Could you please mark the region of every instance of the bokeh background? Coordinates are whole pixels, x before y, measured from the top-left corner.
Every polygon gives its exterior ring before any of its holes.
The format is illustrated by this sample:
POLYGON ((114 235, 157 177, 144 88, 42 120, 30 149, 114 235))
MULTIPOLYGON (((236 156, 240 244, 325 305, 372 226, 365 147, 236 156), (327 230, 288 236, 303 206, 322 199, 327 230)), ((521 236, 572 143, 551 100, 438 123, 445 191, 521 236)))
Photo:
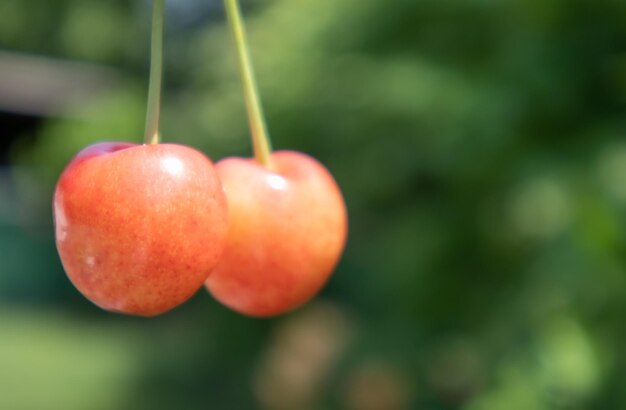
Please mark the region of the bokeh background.
MULTIPOLYGON (((331 281, 315 301, 286 316, 263 320, 242 317, 223 308, 202 290, 188 303, 156 319, 142 319, 103 312, 84 299, 67 281, 55 250, 50 203, 54 183, 65 165, 80 148, 99 140, 141 141, 144 122, 149 50, 150 1, 0 0, 0 409, 152 409, 545 410, 625 409, 626 401, 626 2, 619 0, 252 0, 243 2, 261 91, 275 147, 306 151, 326 164, 341 185, 349 208, 351 230, 346 252, 331 281)), ((162 123, 164 140, 196 146, 216 160, 229 155, 250 156, 247 127, 230 35, 220 0, 167 0, 166 71, 162 123)))

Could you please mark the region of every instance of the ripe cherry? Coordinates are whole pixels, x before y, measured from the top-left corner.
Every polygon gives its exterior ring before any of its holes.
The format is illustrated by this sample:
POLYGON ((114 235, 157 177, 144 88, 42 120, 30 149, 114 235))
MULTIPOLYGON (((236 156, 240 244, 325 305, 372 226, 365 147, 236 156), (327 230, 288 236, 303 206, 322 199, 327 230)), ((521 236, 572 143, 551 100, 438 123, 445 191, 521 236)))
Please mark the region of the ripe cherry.
POLYGON ((227 197, 229 210, 229 229, 224 254, 206 283, 209 292, 223 304, 241 313, 253 316, 270 316, 286 312, 305 303, 319 291, 332 273, 343 251, 347 233, 347 213, 342 195, 332 176, 319 162, 307 155, 292 151, 277 151, 272 154, 263 119, 248 52, 239 9, 236 0, 227 0, 227 10, 236 41, 256 155, 256 159, 228 158, 217 162, 216 167, 227 197))
POLYGON ((180 145, 164 144, 137 145, 126 143, 99 143, 86 148, 71 161, 59 179, 54 196, 54 211, 57 247, 65 270, 72 283, 91 301, 104 309, 123 313, 150 316, 165 312, 185 301, 198 290, 221 256, 226 229, 226 204, 221 185, 210 160, 194 149, 180 145))
POLYGON ((155 0, 154 5, 151 75, 145 145, 107 142, 93 145, 84 149, 71 161, 62 174, 56 187, 53 204, 57 248, 68 277, 83 295, 104 309, 123 313, 150 316, 162 313, 184 302, 200 288, 220 257, 227 229, 226 202, 221 185, 211 161, 197 150, 180 145, 160 144, 158 127, 161 72, 163 0, 155 0))
POLYGON ((224 304, 239 312, 254 316, 267 316, 282 313, 303 304, 315 295, 326 282, 338 261, 344 246, 347 229, 347 219, 344 201, 337 185, 328 171, 318 162, 309 156, 293 151, 278 151, 271 154, 272 168, 268 169, 252 159, 228 158, 218 162, 216 168, 227 196, 229 209, 229 229, 224 254, 206 283, 213 296, 224 304))

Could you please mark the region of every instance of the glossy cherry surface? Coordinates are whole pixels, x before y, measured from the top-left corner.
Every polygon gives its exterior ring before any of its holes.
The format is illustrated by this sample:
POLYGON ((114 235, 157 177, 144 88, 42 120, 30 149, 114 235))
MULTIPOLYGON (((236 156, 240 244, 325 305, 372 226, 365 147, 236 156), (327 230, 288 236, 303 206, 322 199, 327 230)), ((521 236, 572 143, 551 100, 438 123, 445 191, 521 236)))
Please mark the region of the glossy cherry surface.
POLYGON ((272 168, 268 169, 252 159, 228 158, 215 164, 228 200, 229 212, 229 228, 224 255, 206 282, 207 288, 216 299, 238 312, 252 316, 271 316, 294 309, 312 298, 326 282, 336 266, 345 245, 347 230, 347 214, 342 194, 330 173, 316 160, 304 154, 292 151, 277 151, 271 154, 272 168))
POLYGON ((53 205, 57 248, 68 277, 80 292, 95 304, 107 310, 131 314, 150 316, 165 312, 185 301, 199 289, 221 256, 227 228, 227 210, 222 188, 212 163, 207 157, 192 148, 171 144, 141 145, 109 142, 96 144, 82 150, 69 164, 59 179, 55 192, 53 205))

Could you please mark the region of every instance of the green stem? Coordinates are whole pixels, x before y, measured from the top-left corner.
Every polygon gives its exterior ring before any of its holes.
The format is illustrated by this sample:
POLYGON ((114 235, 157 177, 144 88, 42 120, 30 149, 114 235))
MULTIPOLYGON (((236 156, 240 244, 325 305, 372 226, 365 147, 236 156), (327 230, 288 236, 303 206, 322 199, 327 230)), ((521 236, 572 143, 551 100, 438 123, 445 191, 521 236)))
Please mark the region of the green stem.
POLYGON ((229 22, 235 41, 241 78, 251 134, 252 143, 256 161, 267 167, 271 167, 271 160, 270 158, 272 149, 265 121, 252 65, 245 29, 242 20, 241 11, 237 0, 225 0, 225 6, 229 22))
POLYGON ((151 37, 151 54, 149 83, 148 102, 146 118, 146 123, 144 139, 144 144, 157 144, 160 140, 159 122, 160 116, 160 107, 163 64, 163 30, 164 0, 153 0, 152 32, 151 37))

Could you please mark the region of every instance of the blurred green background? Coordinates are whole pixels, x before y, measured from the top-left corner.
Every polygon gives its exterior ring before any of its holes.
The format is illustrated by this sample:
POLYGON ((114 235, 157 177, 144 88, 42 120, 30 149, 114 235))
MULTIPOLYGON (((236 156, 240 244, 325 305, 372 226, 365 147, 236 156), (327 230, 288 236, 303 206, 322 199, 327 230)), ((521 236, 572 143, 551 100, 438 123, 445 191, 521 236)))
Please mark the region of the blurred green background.
MULTIPOLYGON (((626 409, 626 61, 626 3, 622 0, 253 0, 243 2, 259 81, 274 147, 301 150, 318 158, 332 171, 344 192, 349 209, 351 230, 346 252, 332 280, 315 301, 288 315, 266 320, 244 318, 221 307, 202 290, 188 303, 156 319, 139 319, 100 311, 81 296, 65 277, 55 250, 50 205, 54 183, 65 165, 80 148, 99 140, 141 141, 144 127, 150 16, 150 1, 42 0, 0 0, 0 395, 0 409, 156 409, 541 410, 626 409)), ((162 123, 164 140, 196 146, 215 160, 230 155, 250 156, 248 130, 231 41, 220 0, 167 0, 166 71, 162 123)))

